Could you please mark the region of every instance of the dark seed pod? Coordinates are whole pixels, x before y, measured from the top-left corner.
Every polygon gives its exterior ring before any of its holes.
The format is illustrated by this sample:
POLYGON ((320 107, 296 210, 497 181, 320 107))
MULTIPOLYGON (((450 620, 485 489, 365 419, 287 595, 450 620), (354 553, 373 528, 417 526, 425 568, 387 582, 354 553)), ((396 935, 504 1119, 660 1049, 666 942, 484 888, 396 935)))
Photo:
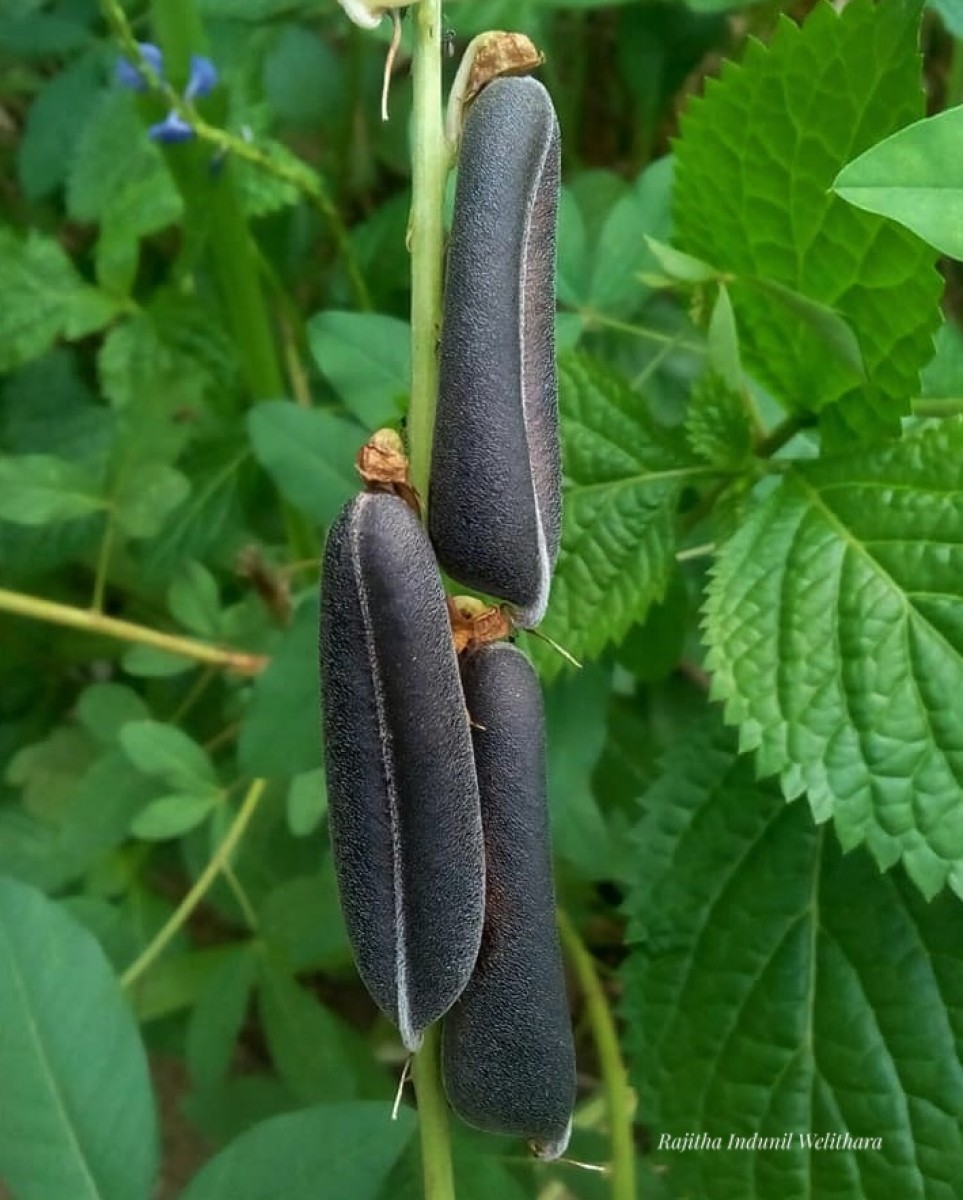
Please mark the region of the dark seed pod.
POLYGON ((567 1146, 575 1097, 575 1058, 555 916, 546 796, 544 718, 538 680, 524 655, 506 642, 484 647, 467 658, 463 668, 465 696, 474 726, 472 733, 481 796, 487 871, 485 927, 478 961, 468 987, 446 1017, 443 1028, 442 1059, 445 1088, 452 1107, 467 1123, 484 1130, 526 1137, 539 1157, 556 1158, 567 1146))
POLYGON ((429 494, 429 531, 441 564, 456 581, 510 602, 519 609, 518 623, 532 627, 544 616, 561 533, 561 479, 554 335, 556 222, 559 181, 559 133, 554 110, 546 89, 531 77, 494 79, 478 96, 465 119, 448 260, 441 347, 440 384, 429 494))
POLYGON ((360 974, 376 1003, 397 1023, 407 1048, 416 1050, 425 1029, 448 1009, 464 988, 476 960, 483 922, 484 864, 479 796, 469 727, 443 591, 431 547, 419 521, 400 499, 386 494, 362 494, 347 504, 331 529, 325 550, 321 594, 320 662, 330 830, 345 922, 360 974))

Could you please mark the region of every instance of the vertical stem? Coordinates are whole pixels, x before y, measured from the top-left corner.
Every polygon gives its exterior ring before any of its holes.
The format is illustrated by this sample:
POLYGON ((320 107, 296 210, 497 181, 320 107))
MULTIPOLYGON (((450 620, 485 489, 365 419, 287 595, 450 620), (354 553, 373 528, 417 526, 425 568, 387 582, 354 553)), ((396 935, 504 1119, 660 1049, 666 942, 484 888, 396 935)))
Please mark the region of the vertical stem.
POLYGON ((414 8, 416 33, 413 62, 413 140, 412 205, 409 226, 409 237, 412 259, 412 373, 408 431, 412 481, 425 504, 427 496, 438 381, 437 343, 441 322, 443 253, 443 200, 449 160, 443 129, 442 83, 442 0, 423 0, 414 8))
POLYGON ((414 1058, 412 1072, 417 1097, 424 1184, 424 1200, 455 1200, 455 1195, 447 1105, 440 1085, 439 1070, 439 1048, 440 1026, 436 1024, 426 1031, 422 1047, 414 1058))
POLYGON ((588 1017, 598 1052, 608 1119, 611 1148, 611 1200, 635 1200, 635 1156, 632 1129, 632 1099, 626 1071, 621 1055, 615 1023, 593 959, 568 916, 559 909, 557 916, 559 930, 565 953, 576 976, 585 999, 588 1017))

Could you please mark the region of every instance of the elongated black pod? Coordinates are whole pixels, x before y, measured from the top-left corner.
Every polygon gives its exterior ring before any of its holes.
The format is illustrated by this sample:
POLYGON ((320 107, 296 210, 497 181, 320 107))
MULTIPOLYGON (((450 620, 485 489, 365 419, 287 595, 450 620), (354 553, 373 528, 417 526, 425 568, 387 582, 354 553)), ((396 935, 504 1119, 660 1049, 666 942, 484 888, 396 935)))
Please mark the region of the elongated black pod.
POLYGON ((464 988, 476 960, 482 929, 484 901, 484 861, 479 797, 470 732, 443 591, 429 541, 419 521, 401 500, 386 494, 361 494, 346 505, 331 529, 325 550, 321 591, 320 666, 330 828, 344 918, 360 974, 376 1003, 397 1023, 406 1047, 416 1050, 425 1028, 448 1009, 464 988))
POLYGON ((464 126, 448 259, 441 344, 440 383, 429 494, 429 530, 441 565, 458 582, 511 602, 522 625, 533 626, 544 616, 561 533, 561 479, 554 335, 556 222, 559 184, 559 133, 552 101, 542 85, 530 77, 496 79, 485 88, 470 109, 464 126))
POLYGON ((497 643, 470 654, 463 667, 464 693, 474 725, 472 734, 481 796, 487 871, 486 916, 480 954, 471 981, 444 1021, 442 1046, 443 1082, 451 1105, 464 1120, 479 1129, 525 1137, 539 1157, 555 1158, 567 1147, 575 1098, 575 1058, 556 923, 546 797, 544 718, 538 679, 524 655, 507 643, 497 643))

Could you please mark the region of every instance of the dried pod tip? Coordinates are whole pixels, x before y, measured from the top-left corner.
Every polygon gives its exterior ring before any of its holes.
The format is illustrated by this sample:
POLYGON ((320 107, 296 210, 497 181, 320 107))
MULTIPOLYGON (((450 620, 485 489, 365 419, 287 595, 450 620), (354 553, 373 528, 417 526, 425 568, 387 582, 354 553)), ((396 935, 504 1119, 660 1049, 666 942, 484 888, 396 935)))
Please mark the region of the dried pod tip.
POLYGON ((446 116, 446 135, 452 147, 456 147, 460 140, 462 126, 467 109, 486 84, 499 77, 528 74, 544 63, 544 56, 527 35, 506 31, 488 31, 478 35, 470 42, 463 55, 450 92, 446 116))
POLYGON ((389 428, 383 428, 374 433, 361 449, 356 458, 356 468, 369 491, 393 494, 403 500, 420 518, 421 508, 417 494, 410 481, 408 460, 402 439, 398 432, 389 428))
POLYGON ((492 606, 477 598, 468 596, 448 597, 448 607, 456 653, 460 655, 467 651, 509 637, 515 629, 507 606, 492 606))

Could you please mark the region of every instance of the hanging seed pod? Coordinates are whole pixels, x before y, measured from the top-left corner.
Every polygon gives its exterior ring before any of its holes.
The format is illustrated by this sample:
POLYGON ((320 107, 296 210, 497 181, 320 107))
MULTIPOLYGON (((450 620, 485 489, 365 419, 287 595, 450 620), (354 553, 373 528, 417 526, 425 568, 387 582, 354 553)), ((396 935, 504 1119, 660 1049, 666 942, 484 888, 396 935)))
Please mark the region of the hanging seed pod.
POLYGON ((465 1121, 479 1129, 525 1137, 538 1157, 557 1158, 567 1146, 575 1097, 575 1058, 555 916, 546 796, 544 718, 538 679, 524 655, 508 643, 496 643, 468 655, 463 666, 464 693, 473 724, 472 737, 481 796, 487 872, 485 925, 478 961, 468 987, 446 1017, 443 1028, 442 1059, 445 1088, 452 1107, 465 1121))
POLYGON ((555 240, 559 177, 559 134, 554 110, 546 89, 531 77, 495 79, 477 97, 464 122, 452 230, 449 244, 440 367, 440 383, 429 494, 429 531, 441 564, 456 581, 510 602, 521 625, 534 626, 544 614, 561 533, 561 486, 554 334, 555 298, 555 240))
POLYGON ((416 1050, 425 1028, 443 1014, 463 990, 476 960, 483 920, 484 866, 479 796, 469 728, 444 595, 431 547, 421 524, 401 499, 387 494, 363 494, 348 502, 331 529, 325 550, 321 594, 320 665, 330 827, 344 918, 359 971, 374 1000, 399 1027, 405 1046, 416 1050))

